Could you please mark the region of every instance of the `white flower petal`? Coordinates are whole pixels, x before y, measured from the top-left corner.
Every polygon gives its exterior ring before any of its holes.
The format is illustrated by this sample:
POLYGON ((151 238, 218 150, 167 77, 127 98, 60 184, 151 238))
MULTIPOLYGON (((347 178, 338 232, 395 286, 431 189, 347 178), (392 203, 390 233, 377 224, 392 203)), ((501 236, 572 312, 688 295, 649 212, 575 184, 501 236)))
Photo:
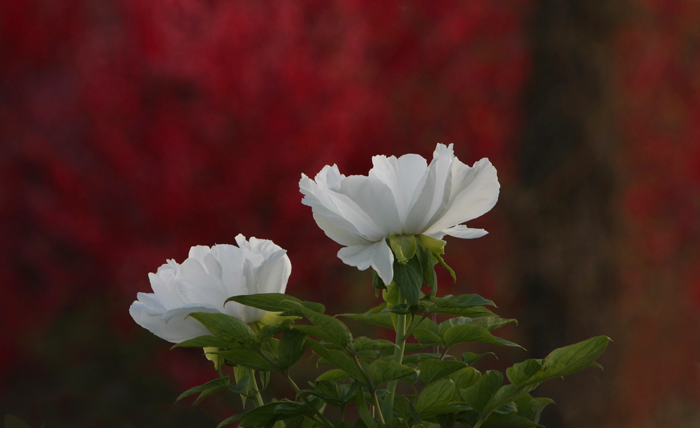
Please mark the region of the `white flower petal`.
POLYGON ((423 157, 413 154, 407 154, 398 159, 393 156, 388 158, 382 155, 372 157, 373 167, 369 172, 369 176, 379 180, 389 187, 393 195, 400 219, 401 226, 404 226, 408 213, 409 205, 412 201, 418 187, 427 172, 427 162, 423 157))
POLYGON ((450 167, 451 163, 454 158, 452 145, 446 146, 442 144, 438 144, 434 152, 434 156, 428 168, 424 184, 415 195, 410 207, 410 211, 407 219, 406 234, 418 234, 423 232, 433 222, 436 217, 441 217, 446 209, 449 198, 451 185, 451 172, 450 167))
POLYGON ((394 257, 392 252, 385 239, 372 245, 366 246, 351 246, 340 249, 337 256, 346 264, 357 267, 361 270, 364 270, 371 266, 378 274, 385 284, 390 284, 393 279, 393 267, 394 257))
POLYGON ((176 285, 180 293, 188 303, 207 303, 216 307, 223 308, 223 301, 228 297, 221 279, 207 274, 200 262, 195 259, 188 258, 181 265, 177 273, 175 280, 176 285))
POLYGON ((246 323, 250 323, 258 321, 267 313, 266 311, 244 305, 240 305, 238 313, 238 318, 246 323))
POLYGON ((150 331, 154 334, 163 339, 173 343, 178 343, 200 336, 210 334, 203 325, 191 318, 185 319, 185 315, 181 315, 172 319, 167 323, 162 320, 160 315, 155 315, 150 313, 144 304, 139 301, 135 301, 131 306, 129 310, 130 314, 137 324, 150 331))
POLYGON ((339 185, 346 178, 337 172, 337 167, 326 166, 317 175, 314 181, 302 174, 300 182, 300 192, 306 196, 301 200, 303 204, 312 207, 314 212, 332 222, 338 227, 345 229, 346 231, 359 237, 366 237, 378 236, 382 233, 368 215, 349 198, 342 194, 338 193, 339 185))
POLYGON ((356 207, 356 211, 360 211, 366 215, 377 228, 377 233, 365 237, 371 241, 377 241, 393 233, 401 234, 401 223, 396 204, 392 192, 386 184, 374 178, 362 176, 351 176, 346 178, 341 182, 338 192, 346 196, 356 207))
POLYGON ((157 274, 149 273, 148 275, 152 289, 162 305, 166 308, 176 307, 186 303, 185 299, 183 298, 175 285, 174 276, 175 271, 164 271, 160 269, 157 274))
POLYGON ((347 231, 347 228, 338 227, 337 224, 346 221, 336 214, 333 214, 325 216, 319 213, 319 210, 315 209, 312 212, 313 217, 318 225, 329 238, 340 244, 345 246, 356 245, 368 245, 372 242, 358 235, 347 231))
POLYGON ((450 198, 447 209, 444 214, 425 231, 428 234, 471 220, 482 215, 490 210, 497 202, 500 188, 496 170, 486 158, 475 163, 473 167, 469 167, 455 158, 452 164, 452 188, 450 194, 450 198))
POLYGON ((145 306, 146 312, 150 315, 160 315, 167 311, 166 307, 162 303, 156 295, 151 293, 137 293, 137 300, 145 306))
MULTIPOLYGON (((487 230, 481 229, 475 229, 469 228, 464 225, 457 225, 451 228, 445 229, 442 232, 444 237, 444 234, 463 239, 474 239, 482 237, 488 234, 487 230)), ((442 237, 438 238, 441 239, 442 237)))

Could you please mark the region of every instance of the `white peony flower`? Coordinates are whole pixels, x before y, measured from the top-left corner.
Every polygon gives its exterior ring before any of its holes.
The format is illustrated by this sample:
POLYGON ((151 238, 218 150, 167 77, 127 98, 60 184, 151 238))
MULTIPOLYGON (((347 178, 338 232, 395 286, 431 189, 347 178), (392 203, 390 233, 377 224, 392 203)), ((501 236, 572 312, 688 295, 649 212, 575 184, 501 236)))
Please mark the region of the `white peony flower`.
POLYGON ((231 302, 224 305, 225 300, 231 296, 261 293, 284 293, 291 270, 291 263, 285 251, 271 241, 251 237, 248 242, 242 234, 235 237, 238 247, 231 245, 195 246, 190 249, 188 258, 181 265, 170 259, 154 274, 150 272, 149 277, 154 293, 138 293, 137 300, 130 306, 130 314, 137 323, 163 339, 175 343, 210 334, 202 324, 186 315, 194 312, 225 313, 248 323, 256 322, 266 315, 266 311, 231 302))
POLYGON ((303 174, 300 183, 300 191, 304 196, 302 203, 312 208, 314 218, 326 235, 343 246, 337 256, 345 263, 363 270, 371 266, 387 285, 392 282, 394 256, 386 240, 391 235, 415 235, 422 234, 439 239, 446 235, 465 239, 478 238, 488 233, 482 229, 472 229, 462 224, 489 211, 497 202, 500 186, 495 169, 486 157, 470 167, 459 161, 453 154, 453 146, 437 144, 430 166, 421 155, 407 154, 400 157, 374 156, 369 176, 343 176, 335 165, 324 167, 313 180, 303 174))

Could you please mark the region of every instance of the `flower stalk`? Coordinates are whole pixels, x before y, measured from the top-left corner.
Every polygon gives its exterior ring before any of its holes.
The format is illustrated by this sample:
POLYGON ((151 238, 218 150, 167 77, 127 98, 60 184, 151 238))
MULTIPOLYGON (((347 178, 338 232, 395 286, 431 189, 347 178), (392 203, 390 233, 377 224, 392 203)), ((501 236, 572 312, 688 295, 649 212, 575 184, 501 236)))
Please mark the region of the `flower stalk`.
MULTIPOLYGON (((402 363, 405 350, 406 338, 406 328, 407 314, 397 314, 396 335, 395 343, 397 346, 394 351, 393 361, 400 364, 402 363)), ((385 403, 384 410, 384 414, 387 421, 393 420, 393 409, 396 391, 398 380, 393 380, 388 385, 388 397, 385 403)), ((400 290, 398 292, 398 301, 400 305, 406 302, 400 290)))

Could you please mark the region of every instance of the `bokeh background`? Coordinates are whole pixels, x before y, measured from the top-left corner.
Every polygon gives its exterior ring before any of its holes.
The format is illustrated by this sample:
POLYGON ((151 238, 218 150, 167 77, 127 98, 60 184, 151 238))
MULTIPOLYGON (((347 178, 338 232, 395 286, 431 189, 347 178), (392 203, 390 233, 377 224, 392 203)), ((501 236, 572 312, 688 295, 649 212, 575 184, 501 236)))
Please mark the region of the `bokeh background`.
POLYGON ((181 391, 213 378, 214 371, 198 350, 175 350, 135 324, 126 312, 137 291, 150 291, 147 275, 170 257, 182 262, 192 244, 232 243, 237 233, 271 239, 287 250, 294 268, 287 292, 330 304, 334 313, 366 310, 373 294, 369 274, 343 265, 334 255, 339 247, 317 228, 297 189, 300 174, 314 175, 323 165, 336 163, 345 174, 367 174, 373 154, 418 153, 429 159, 437 142, 454 144, 457 157, 469 164, 486 156, 497 166, 502 186, 501 200, 491 212, 469 225, 489 229, 489 236, 475 241, 449 240, 447 260, 459 274, 456 285, 441 275, 441 293, 478 293, 499 302, 499 314, 521 320, 508 337, 526 346, 528 353, 498 349, 501 361, 480 361, 481 369, 530 357, 541 358, 553 348, 604 333, 615 339, 602 359, 606 372, 592 370, 542 387, 538 392, 556 400, 543 421, 548 427, 700 427, 700 3, 696 0, 446 0, 385 2, 352 0, 317 1, 147 0, 1 0, 0 17, 0 412, 18 415, 35 427, 209 427, 241 408, 238 399, 221 396, 194 408, 173 401, 181 391))

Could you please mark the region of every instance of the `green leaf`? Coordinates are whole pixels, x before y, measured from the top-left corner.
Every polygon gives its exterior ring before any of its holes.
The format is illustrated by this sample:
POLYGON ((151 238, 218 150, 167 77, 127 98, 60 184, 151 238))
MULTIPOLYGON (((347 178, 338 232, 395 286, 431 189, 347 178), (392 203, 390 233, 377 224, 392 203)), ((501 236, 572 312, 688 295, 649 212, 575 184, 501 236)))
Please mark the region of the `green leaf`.
POLYGON ((409 260, 413 258, 416 252, 416 240, 414 235, 399 235, 391 234, 389 237, 389 244, 396 258, 396 261, 401 264, 406 264, 409 260))
POLYGON ((360 336, 354 340, 353 346, 356 352, 368 351, 370 350, 375 351, 379 351, 388 350, 392 352, 397 348, 397 345, 387 340, 379 339, 371 339, 364 336, 360 336))
POLYGON ((238 319, 223 313, 210 313, 198 312, 189 314, 189 316, 197 320, 215 336, 228 341, 236 340, 245 344, 251 344, 256 342, 256 338, 255 334, 247 324, 238 319))
POLYGON ((394 329, 390 313, 386 312, 376 313, 352 314, 340 314, 336 316, 350 318, 362 322, 383 327, 391 329, 394 329))
POLYGON ((472 319, 468 317, 455 317, 457 318, 452 318, 445 321, 439 324, 438 334, 442 336, 449 328, 454 327, 460 325, 467 325, 472 323, 472 319))
POLYGON ((422 344, 433 344, 445 347, 445 342, 442 337, 435 333, 429 330, 422 328, 418 328, 413 331, 413 336, 422 344))
POLYGON ((386 423, 386 428, 409 428, 407 421, 401 418, 396 418, 391 420, 386 423))
POLYGON ((506 376, 512 384, 519 386, 524 384, 534 376, 538 372, 539 372, 542 366, 542 360, 530 359, 519 363, 517 363, 510 367, 506 371, 506 376))
POLYGON ((555 403, 554 401, 548 398, 533 398, 530 394, 525 394, 516 400, 515 403, 517 407, 517 414, 526 418, 536 423, 539 423, 541 412, 547 405, 555 403))
POLYGON ((456 361, 448 361, 431 359, 427 359, 419 363, 419 378, 427 385, 428 385, 455 372, 466 367, 464 363, 456 361))
POLYGON ((359 388, 355 390, 357 407, 360 417, 364 423, 368 428, 377 428, 378 425, 376 421, 369 411, 364 396, 362 389, 359 388))
POLYGON ((480 354, 469 352, 464 352, 461 357, 462 357, 462 361, 468 364, 468 365, 472 365, 473 364, 482 358, 487 355, 491 355, 495 358, 497 359, 496 353, 490 352, 480 354))
POLYGON ((575 373, 592 365, 599 356, 603 353, 611 339, 606 336, 599 336, 575 344, 554 350, 545 358, 542 364, 542 371, 535 376, 536 381, 542 381, 575 373))
POLYGON ((485 408, 483 412, 488 413, 497 409, 513 401, 530 392, 539 386, 541 382, 529 382, 520 386, 513 384, 505 385, 499 388, 485 408))
POLYGON ((299 331, 293 329, 285 332, 280 340, 278 348, 278 364, 283 370, 287 370, 291 367, 303 356, 306 349, 307 335, 299 331))
POLYGON ((229 384, 228 389, 229 391, 237 394, 248 395, 250 391, 249 380, 250 382, 250 376, 246 375, 240 379, 236 385, 229 384))
POLYGON ((287 419, 294 418, 298 416, 305 416, 310 417, 314 412, 314 407, 317 409, 324 404, 316 397, 307 398, 307 402, 301 403, 285 399, 278 401, 279 405, 275 407, 274 412, 281 419, 287 419))
POLYGON ((507 403, 494 410, 497 414, 498 413, 506 415, 511 414, 516 414, 517 410, 517 408, 516 404, 512 401, 511 401, 507 403))
POLYGON ((216 428, 221 428, 228 425, 232 424, 237 421, 242 417, 242 414, 236 414, 224 420, 218 424, 216 428))
POLYGON ((198 386, 192 388, 184 392, 179 396, 177 397, 176 402, 182 399, 190 396, 197 393, 201 393, 192 405, 192 407, 208 396, 214 393, 228 388, 230 383, 228 375, 227 377, 218 378, 210 381, 198 386))
POLYGON ((424 419, 432 418, 436 416, 448 414, 454 414, 462 412, 471 410, 471 408, 460 402, 450 402, 432 406, 420 413, 420 416, 424 419))
POLYGON ((510 414, 509 415, 496 413, 492 413, 482 426, 484 428, 529 428, 542 427, 542 426, 527 419, 521 416, 510 414))
POLYGON ((333 317, 319 313, 309 309, 298 303, 292 302, 294 308, 282 313, 285 315, 292 315, 303 316, 325 333, 326 337, 325 339, 343 348, 347 347, 352 341, 352 336, 350 331, 346 325, 339 320, 333 317))
POLYGON ((379 290, 382 290, 386 288, 385 284, 384 283, 374 269, 371 270, 372 279, 372 283, 375 288, 375 294, 378 295, 379 290))
POLYGON ((270 362, 257 352, 244 349, 236 349, 238 350, 213 352, 212 353, 220 355, 233 364, 261 371, 281 371, 281 369, 270 362))
POLYGON ((394 263, 394 281, 398 286, 403 296, 410 306, 417 307, 420 301, 420 292, 424 284, 423 273, 420 265, 417 259, 413 258, 405 264, 398 263, 396 260, 394 263))
POLYGON ((377 360, 369 365, 369 376, 374 386, 379 386, 389 381, 401 378, 416 373, 415 369, 390 360, 377 360))
POLYGON ((455 372, 450 375, 450 379, 454 382, 458 390, 465 389, 475 384, 482 377, 481 373, 477 370, 471 367, 466 367, 455 372))
POLYGON ((290 308, 289 307, 288 302, 295 302, 299 304, 306 303, 310 305, 309 309, 314 310, 318 312, 323 313, 325 309, 321 304, 310 302, 303 302, 299 299, 289 295, 278 293, 263 293, 261 294, 257 294, 234 296, 227 299, 226 302, 233 301, 249 306, 268 311, 275 312, 282 312, 290 308))
POLYGON ((274 412, 275 408, 286 401, 277 401, 275 402, 268 403, 248 411, 239 417, 240 421, 238 425, 242 427, 254 425, 265 425, 278 417, 274 412))
POLYGON ((396 394, 394 402, 394 409, 397 414, 401 417, 409 422, 409 424, 413 424, 421 420, 411 401, 407 397, 396 394))
POLYGON ((420 394, 417 399, 415 407, 420 416, 425 412, 429 412, 432 408, 436 408, 443 405, 452 398, 455 390, 455 385, 453 381, 449 379, 443 379, 427 386, 420 394))
POLYGON ((429 311, 431 314, 435 313, 439 313, 457 315, 474 319, 485 317, 496 317, 497 315, 488 309, 482 306, 476 306, 474 307, 463 308, 451 307, 434 309, 434 311, 432 306, 429 311))
POLYGON ((329 349, 320 343, 310 339, 307 344, 311 349, 322 357, 330 362, 338 368, 343 370, 359 381, 364 383, 366 382, 364 374, 358 367, 355 361, 344 353, 344 352, 333 349, 329 349))
POLYGON ((439 360, 441 356, 441 353, 415 353, 417 354, 405 355, 402 362, 404 364, 416 364, 416 365, 425 360, 432 359, 439 360))
POLYGON ((345 371, 341 369, 334 369, 326 372, 317 377, 316 381, 328 380, 333 381, 341 381, 346 379, 351 376, 345 371))
POLYGON ((259 371, 260 382, 260 386, 259 391, 264 391, 267 387, 269 383, 270 379, 270 371, 259 371))
POLYGON ((10 414, 6 414, 4 420, 5 428, 31 428, 28 424, 18 417, 10 414))
POLYGON ((517 319, 507 319, 501 318, 497 316, 488 316, 474 319, 472 319, 472 325, 476 325, 485 328, 490 331, 497 329, 506 325, 510 323, 517 323, 517 319))
POLYGON ((473 385, 465 389, 460 391, 461 398, 473 409, 481 414, 489 402, 496 393, 503 382, 503 376, 500 372, 489 370, 473 385))
POLYGON ((241 347, 236 341, 230 341, 223 339, 219 337, 208 335, 204 335, 206 336, 201 336, 175 344, 171 349, 182 347, 194 347, 198 348, 213 347, 228 349, 241 347))
POLYGON ((469 294, 471 295, 450 296, 446 296, 442 298, 433 297, 434 306, 432 308, 431 312, 435 312, 437 309, 456 308, 462 309, 479 306, 496 306, 493 301, 484 298, 476 294, 469 294))
POLYGON ((521 346, 509 341, 494 336, 485 328, 469 324, 465 325, 461 325, 449 328, 444 335, 444 340, 447 346, 450 347, 458 343, 473 342, 480 342, 503 346, 519 347, 522 348, 521 346))
POLYGON ((264 341, 271 337, 275 336, 277 334, 282 333, 287 331, 291 328, 292 320, 288 319, 281 320, 281 322, 263 327, 258 333, 258 338, 260 341, 264 341))

